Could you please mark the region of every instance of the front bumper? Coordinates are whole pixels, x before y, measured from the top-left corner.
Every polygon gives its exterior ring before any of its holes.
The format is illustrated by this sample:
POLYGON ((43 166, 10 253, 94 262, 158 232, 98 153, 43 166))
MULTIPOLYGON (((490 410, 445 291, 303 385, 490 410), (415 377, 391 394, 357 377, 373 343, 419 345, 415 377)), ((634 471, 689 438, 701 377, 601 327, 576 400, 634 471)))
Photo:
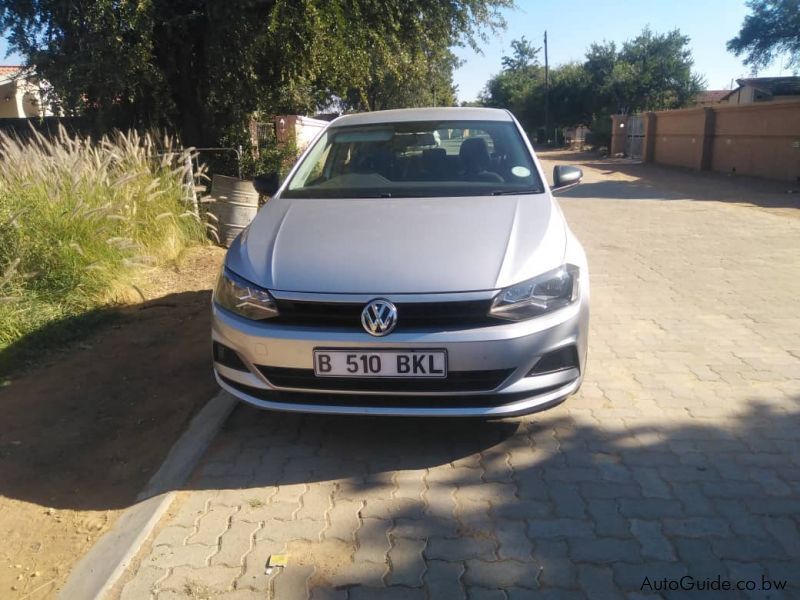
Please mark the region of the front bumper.
POLYGON ((221 387, 242 400, 260 408, 307 413, 402 416, 459 416, 492 417, 518 416, 550 408, 578 390, 585 370, 589 312, 588 297, 583 295, 575 304, 547 315, 525 321, 448 331, 424 330, 393 333, 380 339, 359 330, 294 326, 249 321, 214 305, 212 311, 212 339, 235 351, 243 363, 238 369, 214 362, 215 375, 221 387), (371 349, 447 349, 449 372, 486 372, 492 370, 508 372, 500 384, 486 390, 449 392, 410 392, 403 389, 405 380, 398 379, 396 389, 366 391, 358 389, 358 380, 353 380, 353 389, 328 390, 277 386, 261 372, 271 367, 307 371, 313 369, 313 349, 320 347, 371 349), (541 357, 566 346, 575 346, 578 358, 578 367, 528 376, 541 357))

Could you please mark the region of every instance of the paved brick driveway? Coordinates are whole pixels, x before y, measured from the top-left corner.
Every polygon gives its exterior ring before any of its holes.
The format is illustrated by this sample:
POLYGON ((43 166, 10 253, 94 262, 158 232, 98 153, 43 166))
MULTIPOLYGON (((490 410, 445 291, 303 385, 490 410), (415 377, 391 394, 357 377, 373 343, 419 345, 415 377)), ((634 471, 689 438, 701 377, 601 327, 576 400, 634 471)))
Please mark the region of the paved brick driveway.
POLYGON ((581 392, 556 409, 529 418, 501 422, 390 420, 288 416, 239 407, 122 591, 123 598, 314 598, 626 598, 659 597, 642 585, 647 577, 654 589, 666 578, 741 580, 788 579, 790 588, 783 592, 752 592, 753 597, 800 597, 800 219, 790 213, 686 198, 647 182, 605 180, 598 171, 589 171, 586 184, 562 203, 570 223, 587 248, 592 272, 593 298, 589 369, 581 392), (263 568, 270 554, 289 552, 289 565, 267 577, 263 568))

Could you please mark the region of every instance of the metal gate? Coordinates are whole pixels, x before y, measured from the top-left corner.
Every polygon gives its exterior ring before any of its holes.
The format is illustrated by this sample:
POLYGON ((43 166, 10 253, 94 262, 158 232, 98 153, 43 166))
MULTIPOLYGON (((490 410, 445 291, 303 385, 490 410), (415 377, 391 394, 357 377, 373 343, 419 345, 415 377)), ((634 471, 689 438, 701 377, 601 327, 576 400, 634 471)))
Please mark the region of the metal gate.
POLYGON ((644 135, 644 123, 642 115, 630 115, 627 120, 626 129, 627 131, 626 136, 625 153, 628 158, 638 159, 642 158, 644 135))

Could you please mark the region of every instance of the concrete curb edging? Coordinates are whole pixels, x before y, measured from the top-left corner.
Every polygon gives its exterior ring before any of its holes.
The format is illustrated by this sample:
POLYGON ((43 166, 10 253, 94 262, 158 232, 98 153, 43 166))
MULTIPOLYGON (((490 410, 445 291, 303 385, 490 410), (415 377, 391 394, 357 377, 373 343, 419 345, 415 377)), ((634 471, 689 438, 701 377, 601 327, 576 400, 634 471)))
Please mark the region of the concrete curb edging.
POLYGON ((221 391, 209 401, 191 421, 188 428, 174 444, 161 466, 137 497, 137 503, 125 510, 111 529, 98 540, 87 554, 75 565, 58 597, 62 600, 83 599, 102 600, 121 576, 162 517, 170 507, 176 495, 174 490, 184 483, 236 405, 237 400, 226 392, 221 391))

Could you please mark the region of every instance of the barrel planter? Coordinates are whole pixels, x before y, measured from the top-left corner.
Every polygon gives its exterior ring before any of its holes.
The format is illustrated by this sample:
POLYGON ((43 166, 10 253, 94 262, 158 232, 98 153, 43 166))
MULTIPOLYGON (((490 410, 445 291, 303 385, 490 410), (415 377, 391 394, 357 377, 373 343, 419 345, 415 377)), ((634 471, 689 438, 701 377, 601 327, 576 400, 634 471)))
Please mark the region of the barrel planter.
POLYGON ((213 175, 210 195, 215 200, 210 205, 209 211, 216 217, 220 243, 227 248, 245 227, 252 221, 258 211, 259 196, 251 181, 220 175, 213 175))

